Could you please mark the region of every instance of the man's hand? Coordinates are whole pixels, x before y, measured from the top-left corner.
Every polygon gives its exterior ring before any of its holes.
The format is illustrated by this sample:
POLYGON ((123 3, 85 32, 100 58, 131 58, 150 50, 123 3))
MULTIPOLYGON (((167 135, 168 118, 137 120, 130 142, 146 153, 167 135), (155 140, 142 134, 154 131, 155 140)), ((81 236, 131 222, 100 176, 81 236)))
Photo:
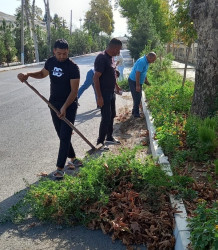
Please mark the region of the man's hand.
POLYGON ((136 92, 140 92, 141 90, 140 84, 136 84, 136 92))
POLYGON ((60 109, 60 113, 58 115, 59 118, 61 119, 65 117, 66 115, 66 109, 67 108, 63 107, 60 109))
POLYGON ((115 87, 115 93, 119 95, 122 95, 122 90, 119 86, 119 85, 116 84, 115 87))
POLYGON ((23 82, 27 80, 28 79, 28 75, 27 74, 19 73, 17 76, 20 81, 23 82))
POLYGON ((101 107, 105 104, 104 103, 102 95, 101 97, 97 97, 97 104, 100 108, 101 107))

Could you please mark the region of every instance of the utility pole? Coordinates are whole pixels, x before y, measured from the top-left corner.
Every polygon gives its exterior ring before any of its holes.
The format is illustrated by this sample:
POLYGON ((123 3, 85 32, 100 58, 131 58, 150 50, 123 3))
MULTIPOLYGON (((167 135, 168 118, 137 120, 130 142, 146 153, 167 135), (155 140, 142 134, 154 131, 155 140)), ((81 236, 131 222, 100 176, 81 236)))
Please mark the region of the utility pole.
POLYGON ((24 64, 24 0, 21 0, 21 64, 24 64))
POLYGON ((70 35, 72 35, 72 10, 71 10, 70 23, 70 35))

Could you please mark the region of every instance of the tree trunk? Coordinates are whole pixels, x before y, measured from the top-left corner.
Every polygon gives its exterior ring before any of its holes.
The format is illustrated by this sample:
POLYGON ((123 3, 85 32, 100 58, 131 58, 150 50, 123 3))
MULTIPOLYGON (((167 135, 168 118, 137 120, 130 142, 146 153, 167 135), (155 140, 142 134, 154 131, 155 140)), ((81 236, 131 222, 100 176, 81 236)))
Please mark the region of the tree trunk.
POLYGON ((183 78, 182 87, 184 87, 184 85, 186 78, 187 68, 189 56, 191 48, 191 44, 189 44, 188 47, 187 55, 186 56, 185 65, 183 78))
POLYGON ((33 0, 32 6, 32 10, 31 21, 32 29, 34 44, 35 52, 35 56, 36 62, 39 62, 39 56, 38 47, 38 43, 37 36, 35 28, 35 19, 34 21, 35 17, 35 0, 33 0))
POLYGON ((25 0, 24 8, 25 10, 25 17, 27 18, 25 18, 28 29, 31 37, 32 39, 32 33, 29 20, 30 19, 29 12, 29 0, 25 0))
POLYGON ((218 0, 192 0, 190 5, 191 9, 191 15, 194 21, 194 24, 198 34, 198 41, 197 62, 196 67, 195 86, 193 100, 191 109, 191 113, 200 117, 205 118, 209 116, 213 116, 218 110, 218 44, 218 0))
POLYGON ((45 11, 47 19, 46 21, 47 35, 47 41, 48 45, 47 54, 48 58, 51 54, 51 36, 50 21, 50 13, 49 0, 47 0, 47 2, 46 4, 46 0, 44 0, 45 7, 45 11))

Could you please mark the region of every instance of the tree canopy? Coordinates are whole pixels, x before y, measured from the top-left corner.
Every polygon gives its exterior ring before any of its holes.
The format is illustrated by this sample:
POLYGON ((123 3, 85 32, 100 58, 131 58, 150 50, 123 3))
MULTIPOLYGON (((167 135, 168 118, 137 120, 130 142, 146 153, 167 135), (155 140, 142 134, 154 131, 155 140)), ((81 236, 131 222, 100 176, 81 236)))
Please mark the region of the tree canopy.
POLYGON ((85 19, 84 27, 88 30, 95 35, 97 35, 101 32, 103 32, 109 35, 111 35, 114 30, 114 25, 112 7, 109 2, 108 0, 91 0, 90 5, 91 9, 86 12, 85 19))

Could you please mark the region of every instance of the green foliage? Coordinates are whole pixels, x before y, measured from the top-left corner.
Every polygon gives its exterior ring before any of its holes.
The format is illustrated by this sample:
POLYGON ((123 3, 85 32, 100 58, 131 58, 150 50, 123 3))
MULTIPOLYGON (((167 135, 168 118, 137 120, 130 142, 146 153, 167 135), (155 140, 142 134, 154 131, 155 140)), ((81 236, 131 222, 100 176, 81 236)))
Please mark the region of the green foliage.
POLYGON ((204 119, 206 120, 199 119, 201 118, 189 116, 187 120, 187 122, 185 126, 185 130, 187 134, 186 141, 187 145, 192 153, 192 158, 197 161, 204 161, 208 160, 215 150, 218 144, 217 139, 218 128, 217 127, 217 117, 209 118, 204 119))
POLYGON ((169 17, 170 9, 168 1, 164 0, 118 0, 119 4, 121 8, 121 12, 128 20, 128 27, 131 33, 131 37, 129 38, 129 42, 128 47, 130 50, 131 55, 134 59, 138 59, 140 53, 144 48, 150 39, 152 48, 156 47, 159 41, 165 43, 171 40, 171 30, 169 27, 170 22, 169 17))
POLYGON ((128 42, 128 47, 130 51, 131 56, 135 59, 139 59, 139 54, 144 48, 148 41, 151 41, 152 47, 153 49, 156 45, 157 41, 159 41, 159 39, 153 21, 153 15, 151 10, 146 1, 142 0, 138 6, 137 5, 138 11, 138 15, 133 27, 131 27, 131 31, 132 35, 129 39, 128 42))
POLYGON ((5 48, 4 44, 2 40, 0 40, 0 65, 4 62, 6 61, 6 56, 7 52, 5 48))
MULTIPOLYGON (((121 182, 132 183, 135 190, 139 192, 149 190, 156 190, 159 194, 164 193, 171 188, 173 182, 171 177, 167 176, 165 172, 149 157, 142 161, 137 157, 137 153, 140 148, 135 148, 131 150, 122 150, 119 155, 109 155, 98 158, 91 158, 86 161, 77 176, 65 176, 63 181, 55 181, 47 179, 41 179, 39 183, 30 186, 28 191, 23 200, 10 210, 10 219, 16 222, 30 215, 35 216, 41 220, 49 220, 58 223, 66 223, 71 224, 76 222, 86 224, 91 218, 98 216, 94 212, 91 217, 84 212, 85 208, 90 206, 98 201, 99 206, 102 206, 108 202, 109 196, 118 186, 121 182)), ((149 194, 151 201, 154 191, 149 194)))
MULTIPOLYGON (((187 158, 197 161, 207 161, 213 156, 218 144, 217 138, 218 128, 218 120, 217 116, 203 120, 197 117, 193 117, 189 115, 194 88, 193 83, 187 80, 185 86, 181 88, 181 77, 174 71, 169 68, 170 63, 166 63, 163 61, 168 60, 167 56, 162 56, 163 60, 157 60, 157 65, 152 64, 148 74, 149 81, 151 82, 151 87, 143 86, 145 91, 148 104, 154 118, 154 123, 156 127, 156 137, 160 146, 162 147, 165 153, 171 157, 173 165, 178 164, 183 165, 183 164, 187 158), (180 152, 182 147, 186 147, 181 154, 180 152), (182 155, 184 155, 185 159, 182 159, 182 155), (166 64, 166 67, 161 66, 166 64)), ((143 53, 145 53, 151 49, 147 46, 143 53)), ((162 50, 157 50, 157 58, 160 58, 159 54, 162 50)))
POLYGON ((177 29, 177 40, 181 40, 182 41, 188 46, 189 46, 196 41, 197 37, 197 33, 195 29, 191 18, 189 13, 190 11, 189 4, 190 6, 190 0, 174 0, 173 4, 176 10, 173 20, 174 25, 177 29))
POLYGON ((206 202, 201 200, 195 212, 196 216, 193 217, 189 219, 189 226, 191 229, 191 237, 192 247, 196 250, 203 250, 207 249, 212 250, 218 249, 218 203, 216 202, 215 201, 212 208, 207 208, 206 206, 206 202))
POLYGON ((13 34, 13 26, 9 25, 7 25, 5 20, 2 21, 2 25, 0 31, 0 32, 2 39, 2 45, 3 49, 2 54, 2 59, 5 59, 7 63, 9 63, 15 61, 16 61, 16 53, 17 51, 15 47, 15 38, 13 34))
POLYGON ((126 77, 126 79, 119 81, 118 84, 121 88, 123 91, 129 91, 129 87, 128 80, 126 77))
POLYGON ((86 12, 85 19, 84 27, 91 33, 93 37, 100 34, 100 32, 103 32, 109 35, 111 35, 114 30, 114 25, 112 7, 109 1, 107 0, 91 0, 90 5, 91 9, 86 12))

